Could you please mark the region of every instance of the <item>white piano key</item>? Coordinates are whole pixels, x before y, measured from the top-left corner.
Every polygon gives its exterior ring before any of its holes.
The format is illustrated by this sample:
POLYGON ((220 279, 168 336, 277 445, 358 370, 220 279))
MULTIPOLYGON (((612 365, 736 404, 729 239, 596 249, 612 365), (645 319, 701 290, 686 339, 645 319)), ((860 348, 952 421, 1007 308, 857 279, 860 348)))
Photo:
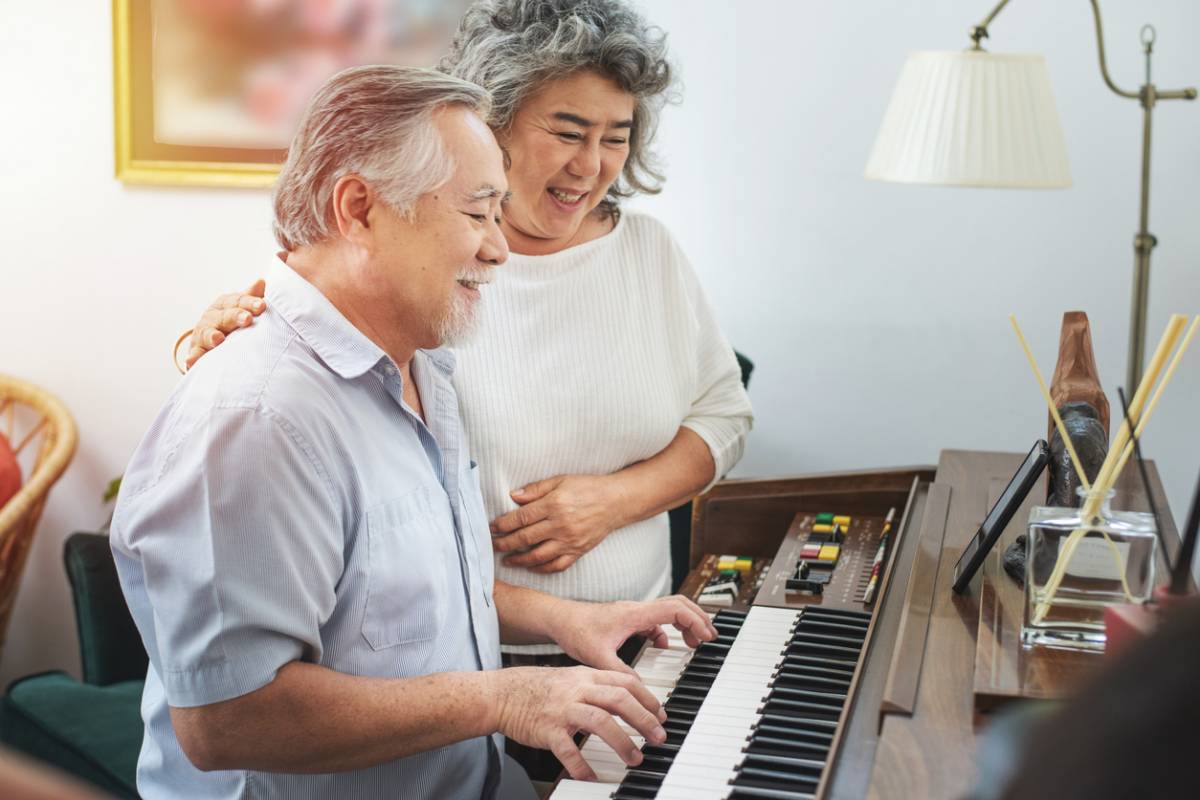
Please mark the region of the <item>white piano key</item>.
POLYGON ((620 782, 601 782, 568 780, 561 780, 550 796, 550 800, 607 800, 618 787, 620 782))

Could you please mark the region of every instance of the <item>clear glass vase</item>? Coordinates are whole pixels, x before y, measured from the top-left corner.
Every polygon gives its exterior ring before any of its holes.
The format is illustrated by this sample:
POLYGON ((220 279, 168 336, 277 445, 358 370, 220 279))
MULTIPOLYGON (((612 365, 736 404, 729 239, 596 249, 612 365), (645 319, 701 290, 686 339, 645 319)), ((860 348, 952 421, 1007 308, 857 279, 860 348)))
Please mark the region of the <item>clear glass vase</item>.
POLYGON ((1024 644, 1087 650, 1103 650, 1105 645, 1104 609, 1109 605, 1147 602, 1154 588, 1157 541, 1153 514, 1111 510, 1112 490, 1104 498, 1080 488, 1079 493, 1083 502, 1082 508, 1036 507, 1031 511, 1026 546, 1026 598, 1022 640, 1024 644))

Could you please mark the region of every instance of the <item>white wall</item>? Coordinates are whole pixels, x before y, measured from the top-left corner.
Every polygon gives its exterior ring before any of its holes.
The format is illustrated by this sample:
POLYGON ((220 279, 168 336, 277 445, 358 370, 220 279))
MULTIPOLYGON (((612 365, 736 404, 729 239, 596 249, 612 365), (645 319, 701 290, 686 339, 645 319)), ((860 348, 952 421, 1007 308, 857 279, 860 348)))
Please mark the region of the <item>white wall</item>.
MULTIPOLYGON (((668 30, 686 86, 683 105, 667 111, 660 144, 670 175, 665 193, 638 202, 668 222, 694 260, 731 340, 758 364, 751 390, 759 419, 739 475, 755 475, 934 461, 943 446, 1022 450, 1045 429, 1045 412, 1005 319, 1017 312, 1046 371, 1052 370, 1061 311, 1081 307, 1091 315, 1101 371, 1110 390, 1123 379, 1141 120, 1137 104, 1112 96, 1098 79, 1087 3, 1013 3, 993 25, 993 50, 1046 52, 1072 159, 1075 189, 1043 193, 903 187, 865 182, 862 169, 907 50, 963 47, 966 27, 987 12, 988 4, 946 0, 852 3, 644 0, 650 17, 668 30)), ((271 252, 266 192, 128 188, 112 179, 110 15, 107 3, 6 3, 0 37, 0 72, 6 97, 0 135, 0 371, 25 377, 61 396, 80 424, 80 451, 50 500, 31 556, 0 665, 0 683, 36 670, 77 667, 72 614, 61 564, 61 542, 71 530, 93 528, 108 516, 99 494, 124 463, 177 377, 167 358, 170 345, 214 294, 249 283, 271 252)), ((1150 327, 1151 348, 1170 311, 1200 312, 1199 105, 1171 102, 1157 111, 1152 229, 1162 241, 1154 257, 1150 327)), ((1145 20, 1160 26, 1156 78, 1165 86, 1200 82, 1200 54, 1190 41, 1200 26, 1200 7, 1188 0, 1106 2, 1111 68, 1120 84, 1134 84, 1142 73, 1136 33, 1145 20)), ((1190 412, 1200 395, 1200 351, 1184 364, 1145 441, 1161 467, 1177 520, 1184 516, 1199 463, 1200 422, 1190 412)))

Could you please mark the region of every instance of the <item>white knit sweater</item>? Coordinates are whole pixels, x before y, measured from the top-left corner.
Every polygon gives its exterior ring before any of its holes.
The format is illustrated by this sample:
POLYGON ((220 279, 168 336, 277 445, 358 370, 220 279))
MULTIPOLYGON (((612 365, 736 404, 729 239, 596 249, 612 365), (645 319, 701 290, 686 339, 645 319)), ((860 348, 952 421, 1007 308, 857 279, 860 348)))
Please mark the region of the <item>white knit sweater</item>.
MULTIPOLYGON (((685 256, 663 225, 647 215, 624 211, 610 234, 546 257, 513 254, 484 292, 479 332, 459 351, 455 382, 472 452, 479 465, 484 503, 490 520, 517 507, 508 492, 535 481, 563 474, 609 474, 657 454, 671 442, 681 425, 693 430, 709 445, 720 478, 740 459, 753 416, 733 351, 718 329, 711 308, 685 256)), ((562 573, 543 575, 497 563, 496 578, 569 598, 597 601, 623 599, 646 600, 665 594, 670 588, 669 520, 664 513, 615 531, 562 573)), ((553 653, 559 649, 547 645, 504 648, 514 652, 553 653)))

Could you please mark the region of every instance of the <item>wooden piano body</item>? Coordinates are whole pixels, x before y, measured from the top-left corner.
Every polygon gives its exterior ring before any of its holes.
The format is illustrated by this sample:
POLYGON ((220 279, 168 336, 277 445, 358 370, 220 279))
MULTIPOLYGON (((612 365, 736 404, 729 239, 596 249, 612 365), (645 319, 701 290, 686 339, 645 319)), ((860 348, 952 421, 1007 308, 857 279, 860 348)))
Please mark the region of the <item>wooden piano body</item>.
MULTIPOLYGON (((999 554, 1023 531, 1030 508, 1044 500, 1044 484, 1035 487, 964 595, 954 595, 950 588, 955 562, 1021 461, 1021 454, 943 451, 937 468, 916 467, 757 480, 725 480, 696 501, 693 519, 692 568, 680 591, 695 598, 710 578, 716 562, 712 554, 732 554, 774 561, 763 573, 753 604, 787 608, 811 604, 872 612, 870 627, 816 798, 956 798, 969 792, 975 776, 975 731, 986 722, 986 712, 1011 698, 1061 696, 1099 664, 1099 656, 1043 649, 1023 650, 1018 644, 1024 592, 1000 568, 999 554), (821 596, 780 592, 780 575, 792 568, 798 531, 809 526, 815 514, 828 511, 854 516, 867 540, 821 596), (889 507, 897 509, 892 539, 873 602, 861 603, 862 558, 889 507)), ((1128 470, 1119 484, 1115 507, 1137 510, 1149 508, 1135 470, 1128 470)), ((1168 547, 1177 548, 1178 538, 1156 471, 1150 463, 1151 488, 1158 506, 1168 547)))

